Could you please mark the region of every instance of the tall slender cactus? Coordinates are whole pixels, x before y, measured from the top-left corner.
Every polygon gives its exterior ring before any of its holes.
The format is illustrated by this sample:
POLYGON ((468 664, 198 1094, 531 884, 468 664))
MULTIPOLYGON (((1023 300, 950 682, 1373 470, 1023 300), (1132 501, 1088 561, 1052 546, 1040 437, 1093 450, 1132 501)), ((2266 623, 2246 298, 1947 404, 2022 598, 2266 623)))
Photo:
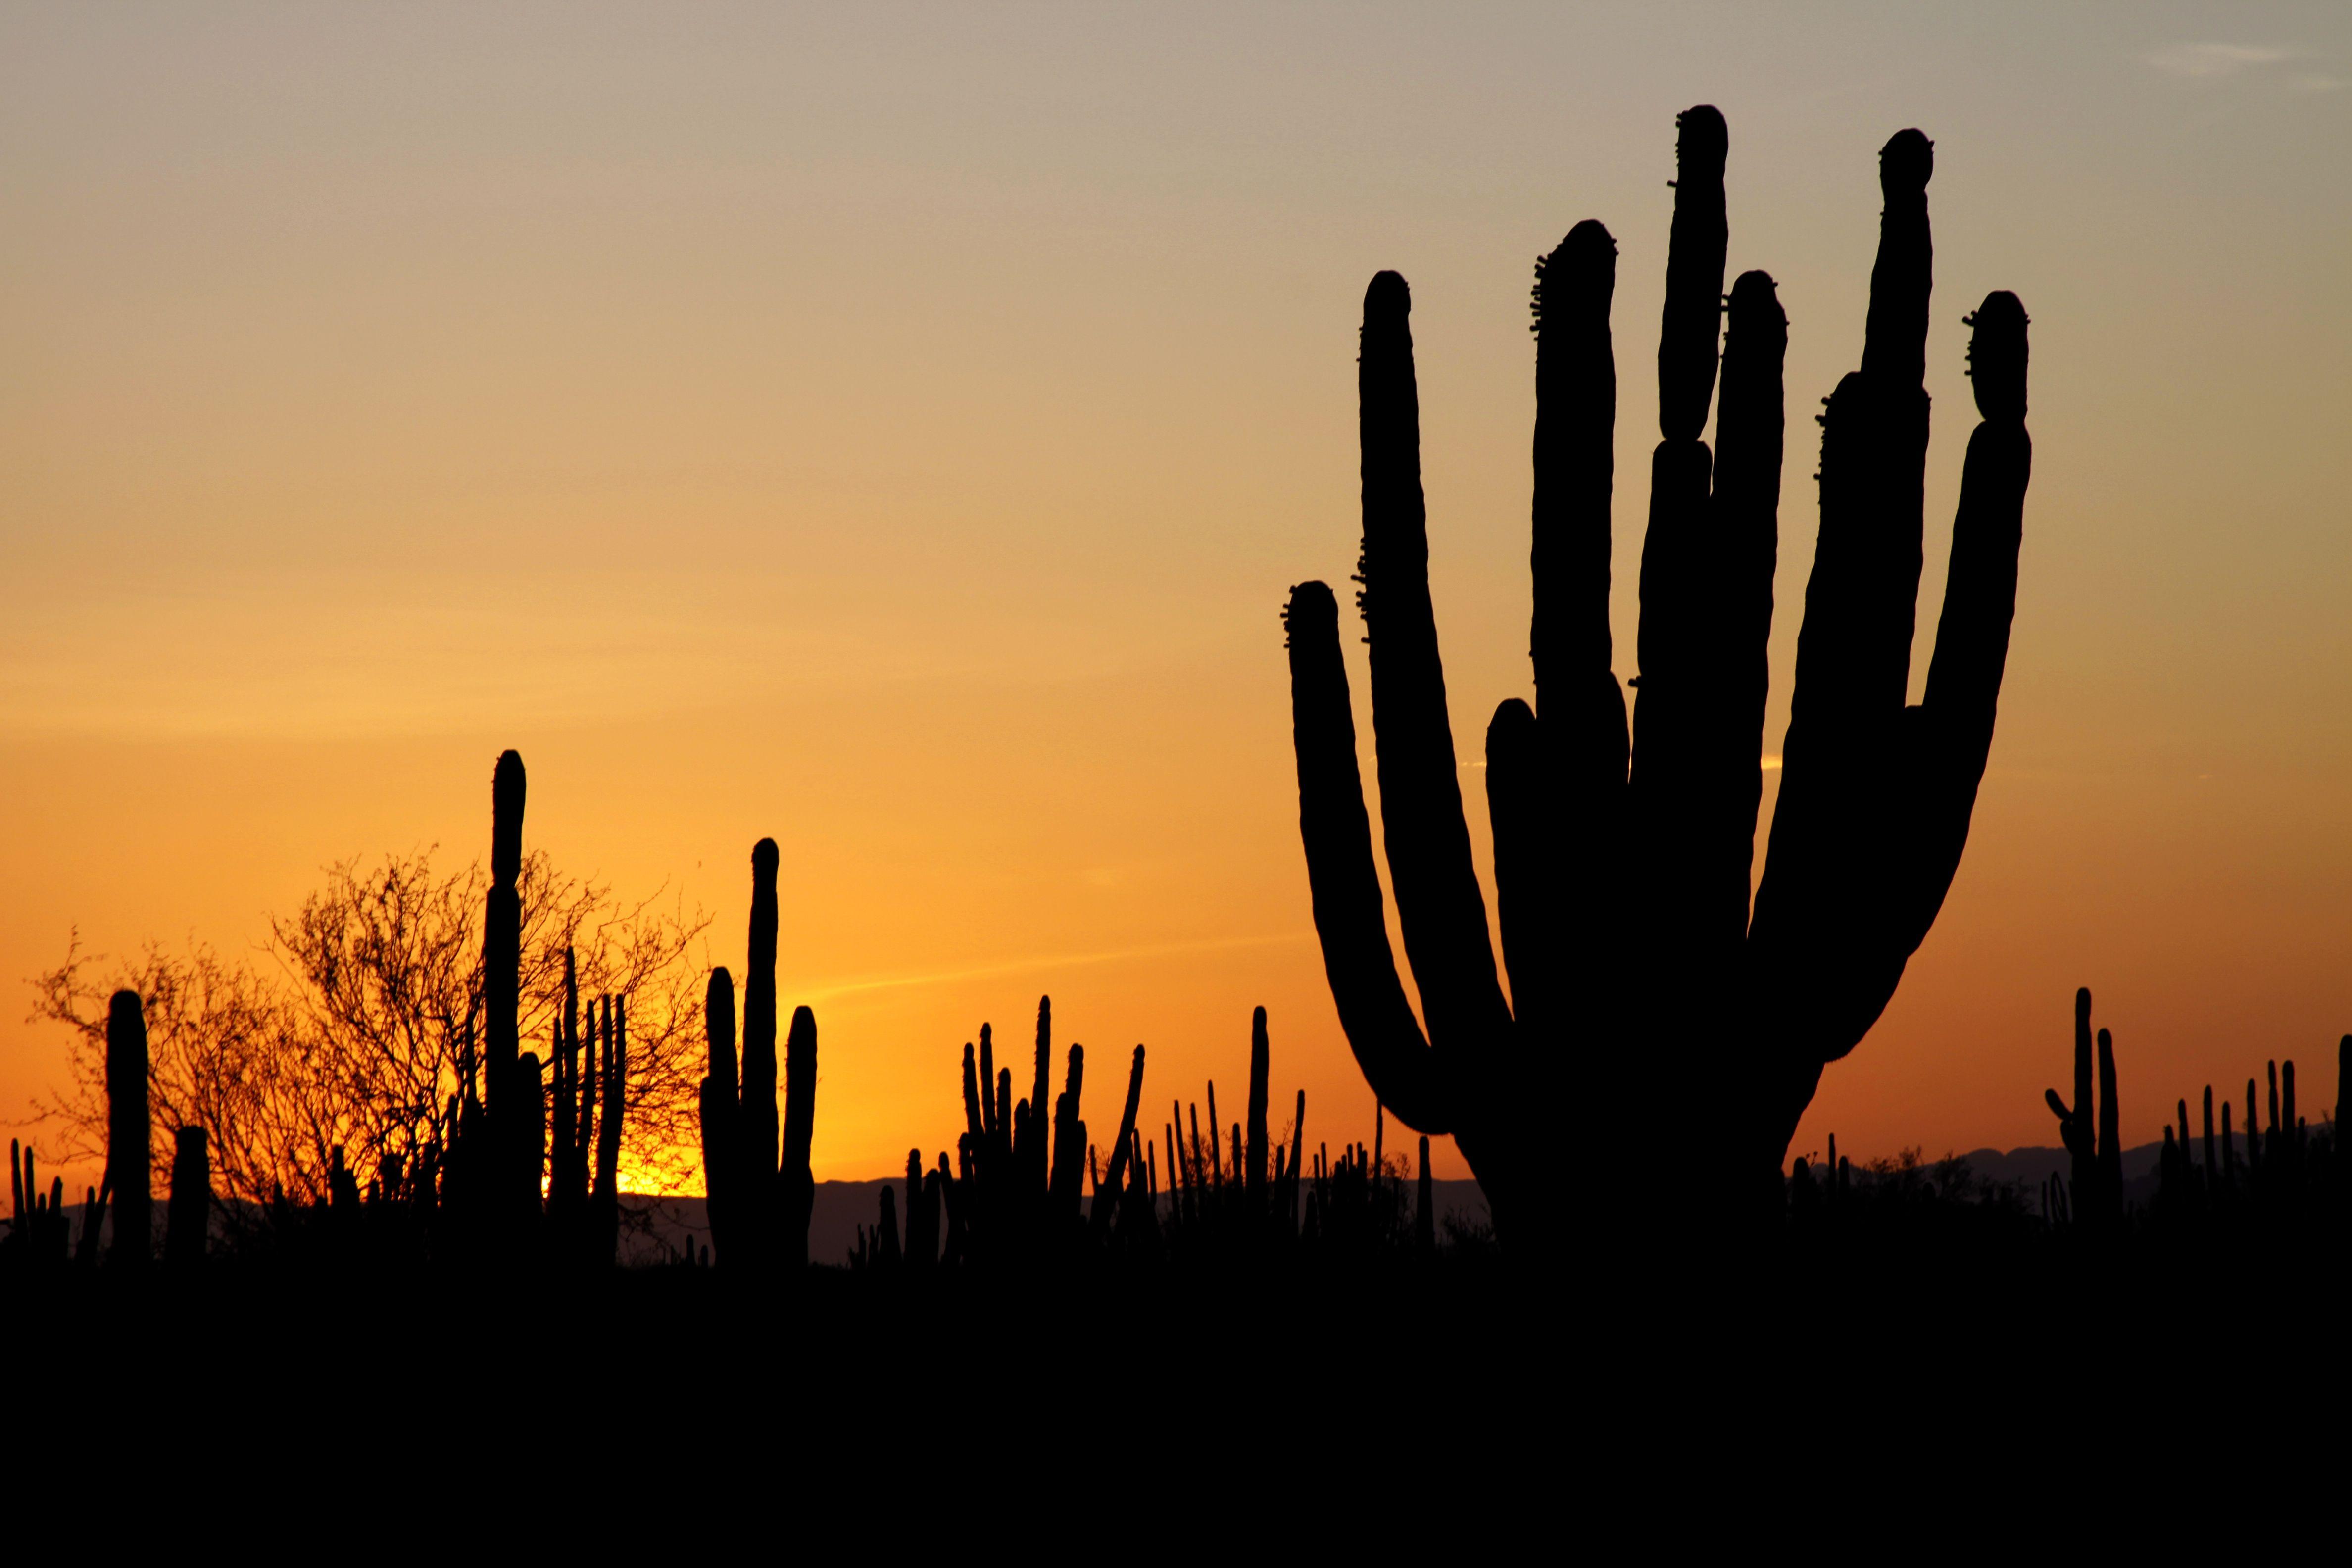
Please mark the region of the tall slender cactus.
POLYGON ((777 884, 781 853, 772 838, 762 838, 753 847, 751 860, 753 874, 746 967, 742 985, 741 1110, 736 1135, 740 1202, 732 1221, 756 1258, 766 1260, 775 1247, 775 1180, 779 1142, 776 975, 779 920, 777 884))
POLYGON ((740 1109, 736 1058, 733 984, 727 968, 714 967, 706 990, 705 1023, 709 1052, 707 1073, 699 1087, 698 1110, 706 1188, 706 1216, 714 1254, 722 1265, 730 1261, 730 1249, 735 1244, 730 1209, 740 1184, 736 1137, 740 1109))
POLYGON ((540 1135, 539 1082, 522 1082, 519 1019, 522 915, 520 885, 527 780, 523 762, 517 751, 502 752, 494 768, 491 884, 486 895, 484 934, 484 1092, 492 1151, 493 1207, 505 1226, 525 1227, 536 1212, 539 1195, 535 1153, 540 1135))
POLYGON ((141 996, 132 990, 114 992, 110 1003, 105 1071, 108 1100, 108 1139, 106 1179, 111 1187, 114 1216, 110 1261, 116 1266, 143 1267, 152 1255, 152 1153, 148 1043, 141 996))
POLYGON ((1487 731, 1486 777, 1508 1001, 1503 992, 1468 843, 1431 599, 1408 287, 1395 272, 1379 273, 1366 292, 1359 369, 1363 535, 1360 569, 1386 853, 1422 1016, 1408 1003, 1390 949, 1359 769, 1335 596, 1321 582, 1295 587, 1286 612, 1303 845, 1327 972, 1344 1031, 1378 1100, 1422 1132, 1454 1132, 1506 1234, 1543 1245, 1539 1132, 1574 1070, 1612 1097, 1670 1060, 1691 1092, 1692 1178, 1756 1218, 1780 1209, 1779 1163, 1825 1064, 1848 1054, 1882 1012, 1950 887, 1984 768, 2009 636, 2031 447, 2025 431, 2026 317, 2012 295, 1992 294, 1972 318, 1971 371, 1982 422, 1970 440, 1927 700, 1906 708, 1923 528, 1931 147, 1916 131, 1895 136, 1880 158, 1885 208, 1861 369, 1843 380, 1823 417, 1820 526, 1769 855, 1749 909, 1783 435, 1784 318, 1768 274, 1743 273, 1729 293, 1714 453, 1700 440, 1714 384, 1726 239, 1723 118, 1705 106, 1683 115, 1659 363, 1661 426, 1642 563, 1638 693, 1629 731, 1608 630, 1614 243, 1600 223, 1580 222, 1538 267, 1531 647, 1537 703, 1503 702, 1487 731))

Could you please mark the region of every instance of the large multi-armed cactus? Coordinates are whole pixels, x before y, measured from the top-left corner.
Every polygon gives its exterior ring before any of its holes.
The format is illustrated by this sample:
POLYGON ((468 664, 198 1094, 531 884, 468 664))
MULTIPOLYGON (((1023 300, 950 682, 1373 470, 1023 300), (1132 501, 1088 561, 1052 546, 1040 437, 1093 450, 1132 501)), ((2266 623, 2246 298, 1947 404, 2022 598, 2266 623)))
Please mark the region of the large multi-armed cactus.
POLYGON ((2030 445, 2025 429, 2026 317, 2013 295, 1990 294, 1972 320, 1971 372, 1981 420, 1969 446, 1942 616, 1923 704, 1906 707, 1922 552, 1931 144, 1915 130, 1895 135, 1880 157, 1885 207, 1861 368, 1842 380, 1823 416, 1820 524, 1768 863, 1749 907, 1781 470, 1785 321, 1769 275, 1744 273, 1729 294, 1714 453, 1701 439, 1716 383, 1727 245, 1722 116, 1704 106, 1683 115, 1658 365, 1661 427, 1642 563, 1638 689, 1631 723, 1611 659, 1609 600, 1615 373, 1609 320, 1616 250, 1600 223, 1580 222, 1538 268, 1533 536, 1535 704, 1503 702, 1487 731, 1486 781, 1508 1001, 1500 984, 1465 823, 1431 601, 1407 285, 1393 272, 1377 275, 1365 296, 1360 368, 1363 540, 1360 571, 1386 850, 1422 1018, 1408 1003, 1385 932, 1333 595, 1321 582, 1296 587, 1286 612, 1302 832, 1326 969, 1350 1046, 1379 1098, 1416 1130, 1454 1132, 1508 1237, 1538 1237, 1551 1219, 1533 1193, 1571 1079, 1584 1100, 1627 1107, 1666 1089, 1650 1114, 1676 1119, 1675 1180, 1714 1212, 1759 1212, 1779 1194, 1778 1163, 1826 1063, 1849 1053, 1884 1009, 1953 879, 1988 752, 2011 625, 2030 445))

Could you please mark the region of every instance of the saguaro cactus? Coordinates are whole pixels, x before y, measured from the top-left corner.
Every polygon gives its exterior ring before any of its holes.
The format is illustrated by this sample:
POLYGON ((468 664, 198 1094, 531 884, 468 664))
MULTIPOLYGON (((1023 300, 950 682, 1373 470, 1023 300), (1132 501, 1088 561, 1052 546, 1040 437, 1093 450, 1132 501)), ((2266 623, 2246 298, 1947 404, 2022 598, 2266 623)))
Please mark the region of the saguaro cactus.
POLYGON ((2012 295, 1993 293, 1970 321, 1979 426, 1969 447, 1943 613, 1924 704, 1906 708, 1923 528, 1931 146, 1916 130, 1894 137, 1880 159, 1885 204, 1861 369, 1842 381, 1823 416, 1820 526, 1769 861, 1749 910, 1780 471, 1785 321, 1769 275, 1746 272, 1730 290, 1715 454, 1700 440, 1712 392, 1726 246, 1722 116, 1705 106, 1684 114, 1659 363, 1661 424, 1641 574, 1640 676, 1630 735, 1608 629, 1614 244, 1600 223, 1580 222, 1538 268, 1531 647, 1537 703, 1503 702, 1487 731, 1487 784, 1509 1001, 1499 984, 1463 810, 1432 606, 1407 284, 1385 271, 1366 290, 1359 372, 1363 536, 1360 571, 1386 849, 1423 1017, 1408 1005, 1386 936, 1332 592, 1316 581, 1294 588, 1286 614, 1302 831, 1326 969, 1350 1046, 1380 1100, 1422 1132, 1453 1131, 1508 1237, 1543 1229, 1534 1163, 1570 1071, 1611 1095, 1671 1061, 1691 1117, 1682 1169, 1757 1216, 1778 1211, 1780 1160, 1826 1064, 1850 1052, 1883 1010, 1949 889, 1986 761, 2010 629, 2030 446, 2025 430, 2026 317, 2012 295))
POLYGON ((714 1253, 722 1263, 728 1261, 733 1236, 730 1205, 738 1182, 734 1133, 740 1114, 737 1078, 733 984, 729 970, 716 966, 707 985, 705 1016, 709 1067, 699 1089, 699 1124, 706 1187, 706 1216, 714 1253))
POLYGON ((114 1226, 109 1260, 117 1266, 141 1266, 149 1261, 152 1250, 152 1186, 148 1046, 142 1000, 136 991, 117 991, 110 999, 107 1035, 106 1076, 109 1107, 106 1178, 112 1191, 114 1226))
POLYGON ((2060 1121, 2063 1142, 2071 1156, 2072 1214, 2076 1224, 2111 1229, 2123 1218, 2121 1149, 2117 1081, 2111 1033, 2103 1027, 2096 1032, 2096 1096, 2093 1089, 2092 996, 2086 987, 2077 991, 2074 1012, 2074 1100, 2072 1108, 2053 1089, 2045 1090, 2045 1101, 2060 1121))
POLYGON ((491 884, 486 896, 484 935, 484 1065, 485 1096, 496 1172, 497 1209, 515 1225, 525 1225, 537 1207, 538 1081, 522 1084, 520 1051, 520 981, 522 915, 520 888, 526 777, 520 754, 511 749, 501 753, 494 769, 491 884))
POLYGON ((754 847, 749 951, 743 987, 740 1090, 732 1016, 734 987, 727 970, 713 971, 707 999, 710 1068, 701 1086, 700 1110, 709 1209, 719 1259, 742 1270, 758 1270, 776 1260, 795 1275, 805 1269, 814 1185, 810 1164, 817 1061, 816 1025, 809 1007, 795 1009, 787 1043, 781 1164, 778 1157, 776 966, 779 913, 776 882, 781 857, 774 840, 762 838, 754 847))

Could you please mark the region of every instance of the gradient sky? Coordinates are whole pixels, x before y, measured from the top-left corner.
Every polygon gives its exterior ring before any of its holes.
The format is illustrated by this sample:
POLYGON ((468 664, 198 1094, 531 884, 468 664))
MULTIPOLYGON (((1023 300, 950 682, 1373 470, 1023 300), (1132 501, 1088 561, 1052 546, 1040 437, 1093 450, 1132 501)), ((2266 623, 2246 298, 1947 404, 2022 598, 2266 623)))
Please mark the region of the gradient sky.
POLYGON ((1039 992, 1103 1063, 1148 1044, 1147 1107, 1217 1078, 1238 1107, 1253 1003, 1273 1015, 1276 1105, 1307 1089, 1309 1142, 1367 1136, 1373 1112, 1323 987, 1298 846, 1278 608, 1293 581, 1347 576, 1358 535, 1353 346, 1364 280, 1393 266, 1413 285, 1438 618, 1465 758, 1501 697, 1527 694, 1530 262, 1586 216, 1619 237, 1618 673, 1631 667, 1675 111, 1708 100, 1729 119, 1730 268, 1770 269, 1790 316, 1789 447, 1768 742, 1777 749, 1814 523, 1811 411, 1858 356, 1885 137, 1915 123, 1937 140, 1926 628, 1931 627, 1967 430, 1962 316, 1991 288, 2015 289, 2032 314, 2035 469, 2002 716, 1967 858, 1944 913, 1878 1028, 1825 1082, 1795 1146, 1869 1154, 2056 1142, 2040 1091, 2067 1077, 2072 989, 2089 984, 2118 1040, 2126 1138, 2155 1139, 2172 1100, 2288 1055, 2311 1063, 2307 1106, 2332 1101, 2334 1040, 2352 1025, 2352 24, 2340 5, 1946 6, 1215 7, 6 6, 0 18, 0 1120, 60 1075, 62 1036, 19 1022, 74 926, 101 952, 197 938, 242 952, 338 858, 436 845, 454 861, 483 852, 497 751, 528 759, 530 843, 635 895, 664 885, 717 917, 710 961, 740 965, 751 842, 783 847, 782 996, 820 1013, 819 1177, 876 1176, 953 1138, 959 1049, 984 1017, 1022 1040, 1039 992))

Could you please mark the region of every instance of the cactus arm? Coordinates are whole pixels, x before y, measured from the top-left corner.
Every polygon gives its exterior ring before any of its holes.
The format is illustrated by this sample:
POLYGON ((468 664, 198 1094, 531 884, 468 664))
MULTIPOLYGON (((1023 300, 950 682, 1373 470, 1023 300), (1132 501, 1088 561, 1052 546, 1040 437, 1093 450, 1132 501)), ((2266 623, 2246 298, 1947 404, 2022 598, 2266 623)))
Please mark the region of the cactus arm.
POLYGON ((1719 951, 1738 940, 1700 890, 1714 879, 1719 857, 1709 816, 1711 696, 1717 680, 1719 550, 1709 522, 1712 456, 1700 438, 1715 386, 1727 238, 1723 192, 1727 134, 1719 112, 1701 105, 1678 117, 1677 174, 1657 362, 1660 440, 1653 453, 1649 510, 1640 564, 1639 682, 1633 710, 1630 789, 1641 853, 1632 884, 1651 943, 1688 967, 1701 941, 1719 951))
POLYGON ((1879 255, 1874 268, 1864 369, 1841 380, 1822 419, 1821 528, 1800 640, 1783 798, 1811 772, 1823 772, 1847 795, 1860 795, 1868 786, 1847 773, 1848 758, 1885 745, 1885 728, 1903 706, 1917 583, 1919 527, 1916 500, 1907 517, 1904 503, 1916 497, 1924 466, 1927 405, 1919 371, 1926 327, 1923 300, 1928 288, 1924 137, 1908 131, 1894 137, 1881 155, 1881 179, 1885 199, 1879 255))
POLYGON ((1429 587, 1426 521, 1420 472, 1418 412, 1406 283, 1392 271, 1374 277, 1365 295, 1359 372, 1362 534, 1360 601, 1369 636, 1372 708, 1385 843, 1407 957, 1415 975, 1433 1044, 1441 1051, 1472 1050, 1503 1037, 1510 1025, 1488 936, 1485 900, 1473 868, 1429 587))
POLYGON ((1096 1180, 1095 1197, 1089 1226, 1097 1243, 1106 1238, 1125 1191, 1128 1163, 1134 1138, 1145 1065, 1145 1047, 1136 1046, 1131 1060, 1130 1076, 1122 1113, 1119 1134, 1114 1142, 1107 1167, 1096 1180), (1106 1205, 1102 1194, 1108 1190, 1113 1200, 1106 1205))
POLYGON ((1514 698, 1500 704, 1486 731, 1486 784, 1493 838, 1497 910, 1514 1016, 1522 1028, 1539 1037, 1549 1026, 1555 1005, 1549 995, 1559 951, 1554 925, 1556 913, 1550 868, 1550 823, 1537 717, 1523 701, 1514 698))
POLYGON ((818 1033, 812 1009, 804 1005, 794 1008, 787 1041, 786 1093, 782 1176, 782 1234, 781 1252, 783 1263, 797 1275, 807 1264, 807 1237, 813 1205, 813 1177, 811 1161, 815 1088, 818 1069, 818 1033))
POLYGON ((1294 587, 1286 614, 1300 805, 1300 831, 1307 868, 1314 921, 1336 1009, 1351 1049, 1376 1095, 1416 1128, 1445 1131, 1453 1114, 1435 1064, 1403 992, 1390 944, 1360 783, 1351 708, 1339 640, 1336 600, 1326 584, 1312 581, 1294 587))
MULTIPOLYGON (((1539 265, 1532 302, 1537 353, 1531 551, 1534 600, 1530 646, 1537 691, 1538 755, 1558 828, 1534 818, 1514 851, 1496 845, 1496 880, 1514 1013, 1540 1037, 1547 1006, 1558 1013, 1563 991, 1576 994, 1574 1013, 1610 1032, 1591 1004, 1607 995, 1618 976, 1619 918, 1606 897, 1568 897, 1566 889, 1612 889, 1622 885, 1622 834, 1610 829, 1622 810, 1631 744, 1625 699, 1612 670, 1609 609, 1616 380, 1610 326, 1616 259, 1615 242, 1601 223, 1585 219, 1539 265)), ((1488 732, 1490 814, 1496 805, 1496 727, 1488 732)))
POLYGON ((1908 684, 1924 531, 1924 479, 1928 435, 1928 400, 1924 388, 1924 361, 1932 280, 1932 253, 1926 190, 1932 170, 1932 145, 1917 130, 1907 130, 1892 137, 1880 154, 1883 207, 1880 242, 1873 270, 1861 374, 1867 390, 1867 409, 1859 409, 1869 447, 1858 455, 1860 525, 1854 554, 1862 596, 1855 606, 1856 651, 1863 661, 1855 674, 1872 718, 1902 708, 1908 684))
POLYGON ((1872 275, 1862 366, 1863 374, 1886 386, 1907 388, 1923 385, 1932 282, 1932 242, 1925 192, 1933 174, 1933 142, 1916 128, 1896 132, 1881 150, 1881 183, 1885 200, 1879 247, 1872 275))
POLYGON ((1799 645, 1781 786, 1751 930, 1750 960, 1784 1031, 1800 1111, 1825 1062, 1847 1055, 1883 1011, 1916 944, 1907 907, 1886 904, 1920 882, 1910 871, 1913 823, 1901 784, 1912 721, 1904 715, 1920 564, 1928 401, 1920 380, 1932 264, 1925 188, 1933 164, 1927 138, 1906 130, 1888 142, 1879 161, 1884 205, 1862 368, 1841 380, 1822 417, 1821 522, 1799 645))
POLYGON ((2031 473, 2032 443, 2025 427, 2027 317, 2013 294, 1991 293, 1972 317, 1971 376, 1983 420, 1971 436, 1965 462, 1943 605, 1922 706, 1907 716, 1916 814, 1910 884, 1900 901, 1905 957, 1925 939, 1956 874, 1989 755, 2014 613, 2024 501, 2031 473))
POLYGON ((2101 1197, 2111 1221, 2122 1219, 2122 1173, 2117 1079, 2111 1032, 2104 1027, 2097 1032, 2097 1056, 2100 1099, 2097 1116, 2098 1136, 2097 1163, 2101 1197))
POLYGON ((1010 1109, 1003 1105, 998 1087, 998 1071, 994 1065, 992 1026, 984 1021, 980 1028, 979 1047, 979 1086, 982 1095, 982 1131, 992 1150, 1001 1135, 1010 1109))
POLYGON ((705 1019, 708 1047, 708 1073, 731 1103, 738 1094, 738 1069, 734 1007, 734 990, 731 973, 723 965, 713 968, 706 988, 705 1019))
MULTIPOLYGON (((1537 342, 1531 543, 1534 603, 1530 651, 1538 699, 1538 710, 1572 721, 1584 719, 1581 704, 1611 666, 1610 591, 1616 381, 1609 317, 1613 290, 1617 247, 1604 226, 1590 219, 1578 223, 1549 255, 1538 261, 1530 303, 1537 342)), ((1622 784, 1625 756, 1621 745, 1615 762, 1616 783, 1622 784)))
POLYGON ((1705 426, 1716 375, 1719 314, 1728 237, 1723 174, 1727 152, 1727 127, 1718 110, 1701 104, 1677 116, 1675 199, 1669 237, 1669 261, 1658 351, 1661 434, 1669 442, 1696 441, 1705 426))
POLYGON ((1711 826, 1721 838, 1708 847, 1706 895, 1719 901, 1717 918, 1737 941, 1746 933, 1756 821, 1761 795, 1761 759, 1785 429, 1784 377, 1788 324, 1770 276, 1753 269, 1739 276, 1729 293, 1710 512, 1712 563, 1717 578, 1709 665, 1709 763, 1702 832, 1711 826))
POLYGON ((967 1135, 973 1140, 976 1147, 982 1135, 982 1118, 978 1091, 973 1045, 967 1041, 963 1053, 961 1088, 967 1123, 967 1135))

